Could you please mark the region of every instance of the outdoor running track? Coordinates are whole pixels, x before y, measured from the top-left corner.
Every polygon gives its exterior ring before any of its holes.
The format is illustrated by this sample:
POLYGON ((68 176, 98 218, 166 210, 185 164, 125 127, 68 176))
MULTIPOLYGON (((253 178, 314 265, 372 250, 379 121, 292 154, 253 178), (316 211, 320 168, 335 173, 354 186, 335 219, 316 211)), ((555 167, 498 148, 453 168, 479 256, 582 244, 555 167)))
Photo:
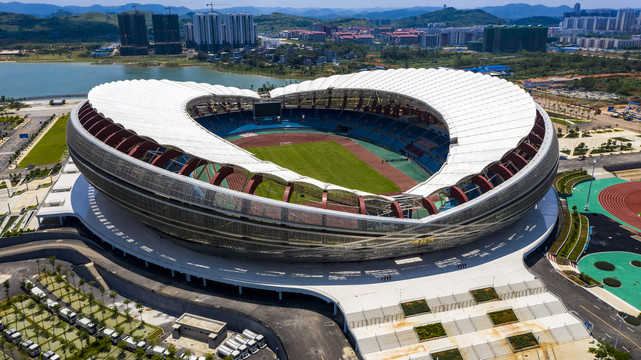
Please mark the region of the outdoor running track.
POLYGON ((336 142, 352 153, 360 159, 368 164, 381 174, 398 185, 402 192, 410 189, 418 184, 418 182, 388 163, 383 163, 382 159, 351 139, 333 135, 313 133, 272 133, 270 134, 260 134, 237 139, 230 142, 242 148, 269 146, 276 146, 283 142, 291 142, 292 144, 318 142, 331 141, 336 142))
POLYGON ((641 229, 641 217, 637 215, 641 210, 641 182, 626 182, 607 187, 599 193, 598 200, 602 207, 613 216, 625 223, 638 229, 641 229))

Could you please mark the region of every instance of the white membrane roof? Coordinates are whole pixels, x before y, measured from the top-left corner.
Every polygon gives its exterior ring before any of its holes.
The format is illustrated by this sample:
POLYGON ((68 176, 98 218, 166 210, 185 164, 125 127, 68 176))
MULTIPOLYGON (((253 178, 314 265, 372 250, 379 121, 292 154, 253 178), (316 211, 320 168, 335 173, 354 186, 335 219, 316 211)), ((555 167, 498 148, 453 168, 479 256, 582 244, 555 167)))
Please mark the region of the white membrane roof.
POLYGON ((536 113, 534 100, 524 91, 510 82, 497 78, 465 71, 444 69, 399 69, 370 71, 346 75, 338 75, 290 85, 272 90, 270 94, 272 98, 295 95, 301 93, 334 89, 341 89, 392 92, 406 96, 425 103, 439 113, 449 129, 450 139, 457 138, 457 143, 451 145, 446 162, 439 171, 426 181, 405 192, 405 194, 424 197, 478 173, 516 147, 523 138, 528 135, 534 125, 536 113))
MULTIPOLYGON (((528 135, 534 124, 536 111, 533 99, 516 85, 501 79, 464 71, 440 69, 400 69, 371 71, 321 78, 271 90, 270 95, 274 98, 312 91, 321 91, 327 88, 392 92, 423 102, 439 113, 449 129, 451 139, 457 138, 457 144, 451 144, 446 162, 439 171, 426 181, 407 191, 408 196, 427 196, 478 173, 517 146, 521 139, 528 135)), ((326 190, 343 191, 359 196, 392 199, 388 197, 345 188, 307 177, 267 161, 262 161, 249 152, 211 133, 197 123, 187 112, 187 105, 196 98, 223 96, 243 97, 259 100, 259 95, 253 91, 202 83, 161 80, 129 80, 103 84, 92 89, 88 97, 92 106, 106 117, 141 136, 147 137, 166 147, 175 147, 185 152, 216 163, 232 165, 252 173, 257 173, 291 183, 301 183, 326 190)))
POLYGON ((149 138, 166 147, 178 148, 184 152, 216 163, 236 166, 254 174, 258 173, 290 183, 302 183, 325 190, 344 191, 359 196, 385 199, 392 202, 393 198, 350 189, 320 181, 300 174, 267 161, 260 160, 251 153, 215 135, 198 124, 188 113, 186 109, 189 102, 198 98, 216 96, 228 96, 260 99, 259 95, 254 91, 208 84, 191 82, 180 82, 165 80, 128 80, 102 84, 92 89, 88 95, 89 103, 100 113, 126 129, 134 131, 137 135, 149 138))

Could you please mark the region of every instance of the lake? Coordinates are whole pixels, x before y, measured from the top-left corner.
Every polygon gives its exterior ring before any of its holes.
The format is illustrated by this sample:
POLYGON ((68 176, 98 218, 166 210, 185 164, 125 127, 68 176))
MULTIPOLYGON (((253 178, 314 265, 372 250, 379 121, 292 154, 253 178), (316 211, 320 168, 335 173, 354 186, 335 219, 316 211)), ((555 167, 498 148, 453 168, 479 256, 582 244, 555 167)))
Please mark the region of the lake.
POLYGON ((188 81, 201 82, 241 88, 249 88, 253 86, 255 90, 268 82, 277 86, 282 86, 292 82, 291 80, 263 76, 227 73, 214 71, 210 66, 199 66, 168 68, 160 67, 139 67, 131 65, 92 65, 88 63, 22 63, 0 62, 0 95, 16 98, 76 94, 87 94, 91 88, 103 83, 120 80, 137 79, 166 79, 180 81, 188 81))

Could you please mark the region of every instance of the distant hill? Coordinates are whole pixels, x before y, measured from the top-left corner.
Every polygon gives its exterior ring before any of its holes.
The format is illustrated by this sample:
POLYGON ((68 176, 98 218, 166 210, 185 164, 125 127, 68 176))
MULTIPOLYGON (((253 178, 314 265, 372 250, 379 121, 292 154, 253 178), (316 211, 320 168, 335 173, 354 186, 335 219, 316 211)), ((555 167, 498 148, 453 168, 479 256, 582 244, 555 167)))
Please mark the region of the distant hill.
MULTIPOLYGON (((293 29, 309 29, 313 23, 318 22, 318 19, 279 13, 274 13, 269 15, 259 15, 254 17, 254 21, 256 24, 259 32, 264 32, 271 33, 282 30, 293 29)), ((324 24, 329 25, 334 25, 346 27, 349 26, 373 26, 370 22, 364 19, 350 18, 344 18, 340 19, 334 19, 323 21, 324 24)))
MULTIPOLYGON (((104 6, 100 5, 82 6, 60 6, 48 4, 36 3, 32 3, 8 2, 9 3, 0 2, 0 12, 8 12, 31 15, 38 17, 47 17, 61 10, 69 12, 73 14, 80 14, 92 12, 107 13, 116 13, 133 10, 134 3, 130 3, 119 6, 104 6)), ((136 4, 139 11, 147 11, 157 13, 167 13, 166 5, 154 4, 136 4)), ((181 15, 193 11, 185 7, 175 7, 171 6, 171 13, 181 15)))
POLYGON ((472 10, 459 10, 449 7, 441 10, 428 13, 419 16, 415 16, 399 19, 393 23, 398 27, 424 27, 428 23, 446 23, 447 26, 452 26, 457 27, 478 25, 497 24, 499 19, 499 18, 484 11, 476 9, 472 10))
POLYGON ((352 17, 359 17, 367 19, 389 19, 394 20, 414 16, 418 16, 423 14, 432 12, 437 11, 442 9, 442 7, 413 7, 409 8, 399 9, 375 12, 365 11, 352 15, 352 17))
POLYGON ((0 12, 0 44, 7 43, 30 41, 39 42, 43 41, 50 42, 65 41, 70 42, 84 42, 110 39, 118 36, 117 16, 113 15, 106 15, 102 13, 90 13, 67 16, 54 16, 47 18, 40 18, 29 15, 0 12))
POLYGON ((544 26, 558 26, 561 21, 561 18, 552 17, 544 16, 536 16, 514 20, 510 20, 508 24, 515 25, 530 25, 535 26, 539 25, 544 26))
MULTIPOLYGON (((403 8, 403 2, 398 2, 397 7, 352 9, 340 8, 307 8, 239 6, 224 8, 215 10, 219 12, 245 12, 255 15, 266 15, 274 13, 279 13, 324 20, 355 17, 369 19, 389 19, 393 20, 420 15, 440 10, 441 7, 426 6, 410 7, 403 8)), ((105 6, 101 5, 81 6, 60 6, 48 4, 29 4, 17 2, 0 2, 0 11, 32 15, 39 17, 47 17, 61 10, 76 14, 91 12, 114 13, 133 10, 133 2, 120 6, 105 6)), ((561 17, 563 12, 572 11, 569 6, 549 7, 542 5, 532 5, 517 3, 501 6, 494 6, 478 8, 498 17, 508 19, 515 19, 539 16, 561 17)), ((138 10, 159 13, 167 13, 166 5, 152 4, 138 4, 138 10)), ((170 8, 172 13, 182 15, 195 12, 208 12, 210 8, 190 9, 180 6, 170 8)), ((165 0, 158 0, 168 3, 173 2, 165 0)))
POLYGON ((545 17, 562 17, 564 12, 568 12, 573 10, 571 7, 567 6, 550 7, 542 5, 532 5, 520 3, 510 4, 500 6, 491 6, 479 8, 489 13, 500 18, 511 19, 518 19, 538 16, 545 17))

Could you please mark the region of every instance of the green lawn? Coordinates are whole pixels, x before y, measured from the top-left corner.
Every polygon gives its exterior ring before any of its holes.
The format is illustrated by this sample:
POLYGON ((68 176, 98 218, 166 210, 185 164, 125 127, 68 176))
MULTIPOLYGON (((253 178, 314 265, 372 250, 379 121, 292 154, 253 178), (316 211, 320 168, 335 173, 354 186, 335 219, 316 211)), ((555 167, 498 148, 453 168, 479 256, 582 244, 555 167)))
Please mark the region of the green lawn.
POLYGON ((18 165, 19 168, 26 167, 29 163, 37 166, 59 162, 61 157, 66 150, 66 126, 68 118, 68 115, 64 115, 57 120, 55 124, 51 127, 43 137, 29 152, 18 165))
POLYGON ((295 144, 288 146, 273 146, 248 148, 247 150, 255 154, 258 158, 272 162, 306 176, 348 188, 374 193, 387 193, 400 191, 399 187, 342 146, 334 142, 316 142, 314 143, 295 144))

